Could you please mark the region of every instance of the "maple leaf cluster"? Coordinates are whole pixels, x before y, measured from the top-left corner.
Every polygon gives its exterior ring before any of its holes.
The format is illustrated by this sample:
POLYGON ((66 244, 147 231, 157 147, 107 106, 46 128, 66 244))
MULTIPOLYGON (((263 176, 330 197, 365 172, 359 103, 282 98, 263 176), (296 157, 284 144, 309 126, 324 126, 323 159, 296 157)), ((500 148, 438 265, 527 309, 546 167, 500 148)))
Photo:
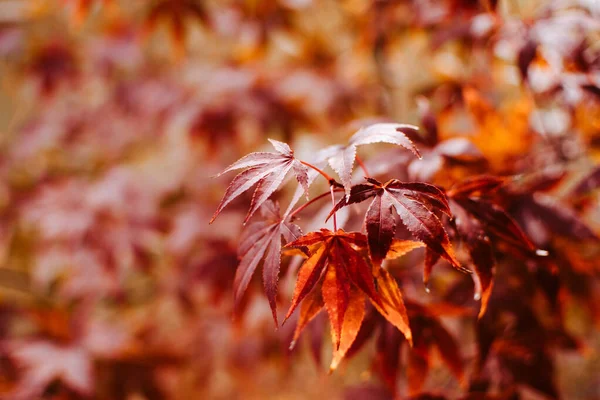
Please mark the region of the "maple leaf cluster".
POLYGON ((501 399, 598 399, 599 350, 600 158, 600 10, 594 1, 327 1, 92 0, 4 1, 0 5, 0 399, 180 399, 184 398, 501 399))

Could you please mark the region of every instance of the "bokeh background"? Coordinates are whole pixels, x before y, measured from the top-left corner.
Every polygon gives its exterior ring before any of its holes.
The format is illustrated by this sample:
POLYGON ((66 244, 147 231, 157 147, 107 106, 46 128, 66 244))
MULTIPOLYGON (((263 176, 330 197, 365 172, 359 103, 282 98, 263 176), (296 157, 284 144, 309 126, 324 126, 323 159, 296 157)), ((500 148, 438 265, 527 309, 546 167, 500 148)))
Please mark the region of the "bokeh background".
MULTIPOLYGON (((212 226, 208 224, 228 181, 212 177, 236 159, 252 151, 268 150, 267 137, 287 142, 306 160, 326 145, 345 142, 365 118, 423 125, 436 122, 438 141, 460 137, 469 139, 469 152, 455 156, 425 145, 426 163, 409 165, 409 160, 384 145, 364 154, 370 170, 445 185, 477 173, 517 176, 541 171, 568 175, 551 194, 576 209, 577 221, 600 233, 599 179, 589 179, 587 196, 576 196, 570 190, 593 171, 600 158, 600 3, 596 0, 403 1, 227 0, 0 0, 0 396, 5 399, 384 399, 393 398, 374 371, 375 343, 369 342, 332 375, 327 375, 328 335, 307 335, 292 352, 288 348, 294 325, 293 321, 276 330, 257 275, 246 295, 243 313, 233 318, 231 286, 238 262, 237 245, 250 195, 232 204, 212 226)), ((553 291, 555 309, 534 288, 530 291, 545 323, 556 327, 554 316, 559 313, 570 343, 552 350, 555 384, 562 399, 600 399, 600 355, 597 249, 574 241, 562 244, 572 261, 560 274, 569 283, 553 291)), ((467 380, 458 383, 441 363, 435 360, 424 389, 455 398, 467 390, 475 352, 473 318, 461 316, 443 320, 457 337, 466 363, 467 380)), ((400 267, 414 272, 404 293, 425 303, 443 298, 464 277, 440 267, 430 295, 419 284, 423 258, 405 259, 400 267)), ((288 306, 295 273, 292 267, 280 278, 281 311, 288 306)), ((534 224, 525 231, 542 245, 567 225, 557 224, 548 233, 534 224)), ((525 399, 553 398, 527 381, 516 391, 525 399)), ((399 370, 396 396, 406 394, 405 370, 399 370)), ((304 216, 303 228, 324 226, 310 214, 304 216)), ((492 393, 504 391, 501 382, 492 393)))

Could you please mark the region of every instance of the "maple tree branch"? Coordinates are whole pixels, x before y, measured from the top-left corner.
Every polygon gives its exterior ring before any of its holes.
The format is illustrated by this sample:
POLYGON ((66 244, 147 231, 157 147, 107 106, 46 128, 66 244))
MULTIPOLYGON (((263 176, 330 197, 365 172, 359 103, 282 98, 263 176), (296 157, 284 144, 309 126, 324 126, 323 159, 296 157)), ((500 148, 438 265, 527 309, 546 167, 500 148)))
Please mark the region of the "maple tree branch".
POLYGON ((359 166, 363 171, 365 175, 365 178, 369 178, 370 176, 365 164, 364 163, 361 158, 357 155, 356 158, 356 160, 359 166))

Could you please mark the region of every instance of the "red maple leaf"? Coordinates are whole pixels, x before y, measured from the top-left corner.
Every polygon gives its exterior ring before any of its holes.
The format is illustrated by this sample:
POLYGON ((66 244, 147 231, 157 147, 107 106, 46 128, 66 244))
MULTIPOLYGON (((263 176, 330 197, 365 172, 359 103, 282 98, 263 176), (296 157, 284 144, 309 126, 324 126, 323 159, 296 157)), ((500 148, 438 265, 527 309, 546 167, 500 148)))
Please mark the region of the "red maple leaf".
POLYGON ((330 215, 345 206, 373 198, 365 217, 370 256, 374 263, 379 264, 384 259, 388 252, 396 231, 396 219, 391 210, 395 209, 403 223, 416 238, 426 244, 429 250, 449 261, 451 265, 457 269, 470 272, 461 267, 455 256, 450 241, 442 223, 435 212, 440 211, 450 217, 451 214, 446 197, 442 190, 435 186, 429 184, 414 182, 404 182, 394 179, 383 184, 372 178, 367 178, 367 183, 353 186, 349 197, 341 199, 333 209, 330 215))
MULTIPOLYGON (((323 229, 319 232, 310 233, 286 246, 308 248, 310 256, 300 269, 291 305, 286 317, 289 318, 298 305, 302 302, 300 317, 292 345, 308 322, 318 314, 324 307, 327 311, 332 328, 332 339, 334 347, 334 354, 330 368, 334 370, 350 348, 356 338, 365 315, 365 294, 380 313, 402 332, 408 341, 413 341, 401 293, 396 282, 387 271, 377 266, 373 269, 360 252, 367 247, 367 239, 363 234, 356 232, 345 233, 342 229, 335 232, 323 229)), ((409 247, 402 245, 398 252, 409 251, 409 247)))
MULTIPOLYGON (((452 223, 469 252, 475 271, 476 299, 481 299, 479 318, 485 313, 493 285, 494 269, 495 261, 491 238, 504 241, 526 253, 531 253, 535 251, 536 247, 515 222, 503 209, 486 197, 499 188, 505 182, 501 178, 482 176, 469 179, 455 186, 448 194, 450 198, 450 207, 454 216, 452 223)), ((434 266, 430 264, 429 269, 434 266)))

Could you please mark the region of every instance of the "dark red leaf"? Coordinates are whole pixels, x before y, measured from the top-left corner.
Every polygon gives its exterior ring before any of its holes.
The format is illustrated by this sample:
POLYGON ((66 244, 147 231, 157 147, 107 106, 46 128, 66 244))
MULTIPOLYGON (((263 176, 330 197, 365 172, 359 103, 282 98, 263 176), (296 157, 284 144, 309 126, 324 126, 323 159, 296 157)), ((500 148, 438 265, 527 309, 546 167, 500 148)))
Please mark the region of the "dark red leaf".
POLYGON ((379 264, 385 259, 390 247, 396 232, 396 223, 395 218, 392 214, 392 209, 393 205, 387 196, 375 196, 367 211, 365 218, 367 222, 366 226, 370 256, 374 263, 379 264))
POLYGON ((400 217, 403 223, 416 238, 426 244, 428 248, 447 260, 456 268, 464 271, 456 259, 449 239, 441 222, 434 212, 439 211, 450 216, 450 211, 445 194, 435 186, 423 183, 407 183, 396 180, 391 180, 383 184, 369 177, 368 183, 354 186, 350 193, 350 197, 341 199, 335 206, 330 215, 339 209, 350 204, 359 203, 374 196, 373 203, 366 214, 365 222, 369 239, 369 252, 374 263, 378 264, 382 261, 389 250, 395 229, 395 218, 392 211, 393 207, 400 217))
POLYGON ((531 241, 523 232, 516 223, 503 209, 489 201, 483 199, 467 198, 455 198, 456 202, 469 213, 477 218, 481 223, 485 231, 514 245, 530 251, 535 251, 536 247, 531 241))

